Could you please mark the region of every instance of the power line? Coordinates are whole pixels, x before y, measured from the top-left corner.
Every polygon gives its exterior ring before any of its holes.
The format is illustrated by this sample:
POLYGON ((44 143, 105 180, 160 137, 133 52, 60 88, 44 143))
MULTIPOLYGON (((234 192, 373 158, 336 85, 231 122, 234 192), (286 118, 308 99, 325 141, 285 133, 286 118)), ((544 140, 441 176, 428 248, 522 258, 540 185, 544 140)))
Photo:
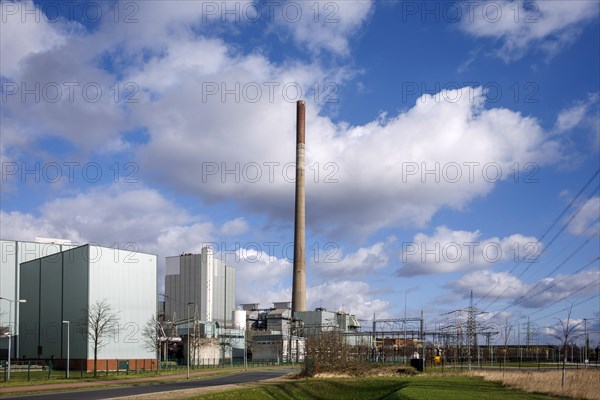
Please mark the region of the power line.
MULTIPOLYGON (((517 305, 523 302, 523 301, 530 300, 535 297, 547 290, 548 290, 554 287, 586 269, 590 265, 594 263, 600 259, 600 255, 582 267, 577 270, 571 274, 560 279, 556 279, 552 284, 547 287, 543 288, 538 292, 527 297, 522 296, 513 303, 505 307, 502 311, 505 311, 512 307, 517 305)), ((539 281, 537 285, 535 286, 539 285, 539 281)))
POLYGON ((600 233, 600 232, 595 232, 590 238, 588 232, 591 228, 595 228, 595 225, 600 221, 600 217, 596 218, 596 219, 589 223, 587 227, 582 231, 570 242, 557 253, 552 258, 556 258, 560 255, 574 243, 582 237, 588 237, 588 239, 582 244, 572 253, 566 258, 556 267, 543 278, 542 279, 546 278, 550 276, 556 272, 569 260, 575 255, 586 245, 590 243, 592 239, 600 233))
MULTIPOLYGON (((538 241, 541 242, 546 236, 563 217, 577 200, 581 195, 600 173, 600 168, 594 174, 585 184, 575 196, 571 200, 569 203, 556 218, 540 237, 538 241)), ((487 298, 496 288, 500 284, 498 283, 491 288, 486 294, 475 303, 475 305, 487 298)), ((509 275, 521 264, 522 260, 518 260, 520 261, 509 271, 509 275)), ((485 308, 488 309, 497 299, 485 308)), ((544 248, 547 249, 547 247, 544 248)))
MULTIPOLYGON (((560 229, 552 238, 548 243, 537 256, 539 257, 547 251, 555 241, 564 231, 573 220, 579 213, 587 203, 585 202, 579 207, 563 225, 560 229)), ((485 311, 486 310, 498 301, 509 289, 509 287, 507 287, 490 303, 485 307, 485 311)), ((519 279, 525 273, 530 266, 536 262, 535 260, 527 264, 526 268, 519 274, 517 276, 519 279)), ((590 194, 590 199, 593 194, 600 189, 600 184, 590 194)), ((520 261, 509 273, 509 274, 522 262, 520 261)))
MULTIPOLYGON (((536 319, 533 321, 538 321, 540 320, 559 313, 568 310, 570 306, 559 310, 543 316, 536 319)), ((588 298, 572 304, 572 306, 575 306, 580 305, 594 299, 595 298, 600 297, 600 294, 596 294, 588 298)), ((593 318, 588 318, 586 319, 590 320, 593 318)))
MULTIPOLYGON (((550 303, 543 307, 529 314, 529 316, 536 314, 541 311, 550 307, 572 296, 577 293, 582 291, 593 285, 597 285, 600 281, 597 279, 593 281, 576 290, 572 293, 564 296, 555 301, 550 303)), ((537 318, 540 319, 542 318, 537 318)))

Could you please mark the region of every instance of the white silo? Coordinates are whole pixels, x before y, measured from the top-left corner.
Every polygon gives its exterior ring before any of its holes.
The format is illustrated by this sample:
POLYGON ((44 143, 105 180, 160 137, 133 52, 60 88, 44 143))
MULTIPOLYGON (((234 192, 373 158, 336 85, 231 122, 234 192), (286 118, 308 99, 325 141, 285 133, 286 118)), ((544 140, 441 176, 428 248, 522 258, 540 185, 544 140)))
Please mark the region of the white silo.
POLYGON ((237 329, 240 329, 245 330, 246 328, 246 311, 244 310, 238 309, 233 311, 233 327, 237 329))

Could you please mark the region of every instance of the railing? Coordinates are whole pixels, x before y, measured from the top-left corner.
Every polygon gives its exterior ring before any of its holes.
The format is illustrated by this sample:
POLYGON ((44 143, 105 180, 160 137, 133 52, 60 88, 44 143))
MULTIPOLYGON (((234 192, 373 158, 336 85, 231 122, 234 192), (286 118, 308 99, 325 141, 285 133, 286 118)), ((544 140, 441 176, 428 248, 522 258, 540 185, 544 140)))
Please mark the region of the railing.
MULTIPOLYGON (((110 378, 133 374, 156 374, 160 372, 184 372, 188 369, 185 360, 174 360, 161 362, 160 366, 152 362, 153 369, 143 368, 142 363, 130 363, 125 360, 112 360, 117 362, 117 369, 109 369, 109 360, 99 360, 97 364, 97 377, 104 378, 110 378)), ((11 363, 11 371, 10 378, 11 382, 45 381, 52 380, 66 380, 66 372, 65 368, 55 369, 51 363, 43 360, 33 360, 21 361, 11 363)), ((274 360, 255 360, 244 363, 244 359, 226 359, 224 363, 222 359, 201 359, 196 365, 190 364, 191 371, 212 369, 235 368, 244 368, 245 365, 249 368, 276 366, 287 366, 298 365, 298 363, 291 363, 274 360)), ((82 364, 80 369, 71 368, 69 380, 93 378, 93 371, 86 371, 82 364)), ((5 361, 0 366, 2 373, 2 382, 6 382, 8 377, 8 369, 5 361)))

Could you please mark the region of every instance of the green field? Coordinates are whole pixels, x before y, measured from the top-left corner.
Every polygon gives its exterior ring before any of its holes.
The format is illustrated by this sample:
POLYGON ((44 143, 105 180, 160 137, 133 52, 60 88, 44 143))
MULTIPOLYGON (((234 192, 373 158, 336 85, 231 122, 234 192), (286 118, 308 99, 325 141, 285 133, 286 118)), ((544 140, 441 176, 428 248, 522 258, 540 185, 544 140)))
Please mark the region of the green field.
POLYGON ((565 399, 561 397, 539 394, 533 394, 510 389, 499 383, 486 381, 478 377, 452 376, 450 377, 404 377, 400 378, 384 377, 356 378, 304 379, 264 385, 256 387, 209 394, 191 398, 189 399, 212 399, 216 400, 229 399, 243 400, 266 399, 346 399, 367 400, 371 399, 404 400, 429 400, 433 399, 448 400, 479 400, 483 399, 514 400, 538 400, 565 399))

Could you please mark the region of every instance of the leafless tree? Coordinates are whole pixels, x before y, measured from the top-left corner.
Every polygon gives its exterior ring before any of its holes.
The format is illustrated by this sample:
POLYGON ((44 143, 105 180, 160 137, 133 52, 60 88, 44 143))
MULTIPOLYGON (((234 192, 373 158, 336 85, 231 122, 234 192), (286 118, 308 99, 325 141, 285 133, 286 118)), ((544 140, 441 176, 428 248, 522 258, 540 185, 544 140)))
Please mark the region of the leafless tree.
POLYGON ((84 315, 82 323, 82 333, 87 340, 93 343, 94 365, 93 376, 97 377, 97 358, 99 350, 107 344, 106 340, 109 336, 114 335, 115 327, 119 319, 117 313, 113 312, 110 305, 104 300, 98 301, 84 309, 84 315))
POLYGON ((160 355, 162 344, 161 339, 162 333, 162 329, 160 323, 154 314, 146 323, 142 331, 144 346, 148 349, 155 352, 158 356, 158 363, 157 370, 160 370, 160 355))
MULTIPOLYGON (((0 327, 0 336, 4 336, 7 332, 8 334, 10 330, 8 323, 6 326, 2 325, 0 327)), ((1 312, 0 313, 0 317, 2 317, 7 313, 3 311, 1 312)))
POLYGON ((564 386, 565 380, 565 371, 567 359, 567 346, 569 342, 574 340, 579 334, 578 329, 581 323, 577 323, 575 324, 571 321, 572 305, 571 305, 568 310, 567 316, 566 320, 558 320, 559 322, 553 329, 554 333, 551 333, 551 335, 561 341, 561 343, 563 350, 562 375, 561 380, 561 386, 565 387, 564 386))
POLYGON ((507 317, 505 320, 504 326, 501 327, 501 334, 503 342, 504 347, 503 350, 503 374, 504 376, 506 366, 507 358, 509 350, 509 346, 508 345, 513 326, 512 325, 509 321, 507 317))

